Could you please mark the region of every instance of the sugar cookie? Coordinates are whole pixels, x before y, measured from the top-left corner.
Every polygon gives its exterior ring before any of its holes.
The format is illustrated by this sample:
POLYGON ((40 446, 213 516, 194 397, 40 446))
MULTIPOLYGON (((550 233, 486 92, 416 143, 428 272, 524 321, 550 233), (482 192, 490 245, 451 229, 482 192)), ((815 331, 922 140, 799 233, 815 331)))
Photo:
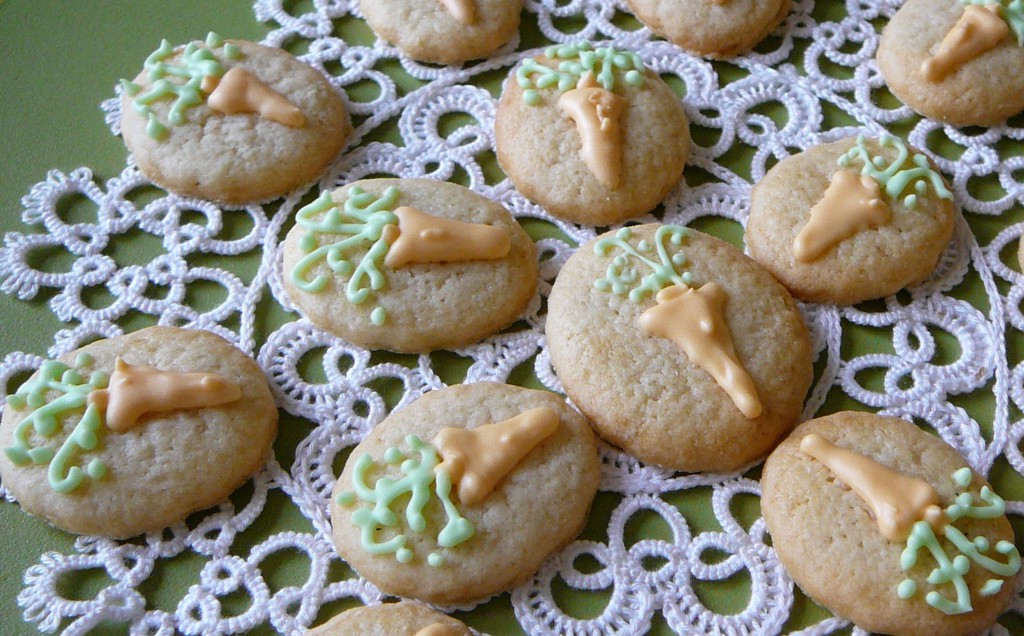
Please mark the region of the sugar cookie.
POLYGON ((579 223, 608 225, 648 212, 663 200, 680 179, 689 151, 690 139, 687 119, 680 100, 656 73, 646 69, 637 54, 608 47, 593 48, 587 42, 550 46, 542 57, 527 59, 513 71, 504 87, 495 122, 497 156, 502 167, 519 190, 553 215, 579 223))
POLYGON ((284 51, 246 41, 223 40, 211 32, 206 41, 175 48, 165 40, 147 59, 144 70, 132 81, 123 81, 121 133, 143 175, 172 192, 230 204, 255 202, 275 198, 317 178, 346 143, 350 127, 343 98, 319 72, 284 51))
POLYGON ((795 582, 814 600, 867 631, 894 634, 977 634, 992 624, 1011 600, 1020 559, 1002 499, 993 493, 983 477, 972 472, 963 458, 942 440, 903 420, 858 412, 844 412, 810 421, 797 428, 767 459, 762 476, 762 509, 775 549, 795 582))
POLYGON ((381 605, 360 607, 348 610, 336 616, 329 621, 307 632, 305 636, 470 636, 471 632, 460 621, 415 602, 404 601, 397 603, 388 603, 381 605))
POLYGON ((441 604, 457 604, 485 598, 514 585, 531 575, 551 552, 565 545, 580 532, 599 483, 599 463, 595 438, 586 420, 555 394, 492 383, 476 383, 431 392, 379 423, 351 454, 333 492, 331 511, 334 542, 340 556, 355 570, 386 593, 441 604))
POLYGON ((357 182, 323 195, 297 213, 297 222, 284 241, 284 284, 291 298, 314 324, 363 347, 404 352, 421 352, 469 345, 511 324, 523 311, 535 293, 537 274, 536 249, 531 239, 502 206, 460 186, 426 179, 371 179, 357 182))
POLYGON ((551 361, 567 394, 605 439, 647 462, 683 471, 725 471, 737 469, 763 455, 795 425, 812 378, 811 339, 791 296, 764 270, 724 241, 682 227, 651 224, 612 231, 580 247, 559 272, 550 296, 546 332, 551 361))
POLYGON ((902 101, 921 114, 954 125, 995 125, 1024 109, 1024 4, 1015 0, 908 0, 891 19, 883 32, 877 55, 878 65, 891 91, 902 101))
POLYGON ((255 362, 221 337, 208 332, 168 327, 153 327, 123 336, 95 342, 56 360, 47 361, 6 403, 0 428, 0 477, 25 510, 69 532, 124 538, 183 521, 188 514, 218 504, 260 468, 269 453, 275 435, 278 415, 265 376, 255 362))
POLYGON ((897 138, 888 136, 878 140, 852 138, 815 147, 776 164, 753 189, 745 238, 750 255, 773 274, 795 297, 816 302, 850 304, 891 294, 930 275, 952 235, 955 216, 953 197, 940 173, 935 170, 927 158, 897 138))

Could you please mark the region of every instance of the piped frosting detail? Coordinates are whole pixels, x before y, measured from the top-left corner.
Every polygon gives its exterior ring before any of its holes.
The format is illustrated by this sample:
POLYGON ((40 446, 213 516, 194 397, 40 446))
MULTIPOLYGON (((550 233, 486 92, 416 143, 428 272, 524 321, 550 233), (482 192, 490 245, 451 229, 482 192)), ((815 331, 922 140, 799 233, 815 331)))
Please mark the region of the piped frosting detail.
MULTIPOLYGON (((393 554, 399 563, 410 563, 415 556, 408 544, 408 536, 400 530, 399 517, 395 510, 404 506, 405 526, 414 533, 421 534, 429 530, 424 511, 428 504, 436 499, 443 507, 447 522, 436 536, 437 546, 451 549, 467 541, 476 533, 473 524, 462 516, 451 499, 452 479, 447 470, 439 465, 440 459, 436 448, 409 434, 404 441, 410 452, 406 453, 396 446, 386 450, 383 457, 385 465, 398 466, 402 476, 398 478, 380 476, 371 487, 368 483, 371 474, 384 468, 377 464, 368 453, 357 458, 352 475, 353 491, 342 491, 334 498, 338 505, 348 507, 360 504, 370 504, 369 508, 361 506, 352 513, 350 521, 361 529, 361 542, 363 549, 372 554, 393 554), (378 533, 390 529, 392 536, 382 541, 378 539, 378 533)), ((429 565, 437 567, 444 563, 444 556, 439 551, 430 553, 427 559, 429 565)))
POLYGON ((446 427, 440 431, 433 441, 444 461, 440 466, 449 472, 457 490, 459 500, 467 506, 474 506, 487 498, 499 482, 519 464, 527 454, 556 431, 560 422, 556 412, 546 407, 538 407, 527 411, 507 420, 484 425, 474 429, 466 429, 446 427))
POLYGON ((137 426, 143 416, 186 409, 196 409, 222 405, 237 401, 241 396, 241 391, 237 384, 213 373, 190 373, 163 371, 147 365, 131 365, 118 356, 115 362, 115 371, 111 376, 107 388, 94 390, 89 397, 89 404, 95 404, 104 411, 106 427, 117 433, 125 432, 137 426))
POLYGON ((926 80, 933 82, 940 81, 966 64, 993 49, 1011 34, 1010 25, 1000 17, 1002 6, 993 0, 987 4, 971 3, 966 6, 963 13, 955 25, 945 36, 935 54, 924 61, 921 66, 921 73, 926 80))
POLYGON ((226 115, 245 114, 252 113, 259 114, 262 118, 295 128, 300 128, 306 125, 306 119, 301 110, 281 94, 262 81, 255 75, 240 67, 233 67, 225 73, 209 96, 208 103, 211 109, 226 115))
POLYGON ((736 355, 733 340, 724 318, 724 306, 727 300, 726 292, 713 281, 695 289, 678 284, 661 290, 656 297, 657 304, 644 312, 639 319, 640 326, 653 336, 669 339, 680 348, 693 363, 711 375, 746 418, 752 419, 761 415, 763 408, 753 380, 736 355))

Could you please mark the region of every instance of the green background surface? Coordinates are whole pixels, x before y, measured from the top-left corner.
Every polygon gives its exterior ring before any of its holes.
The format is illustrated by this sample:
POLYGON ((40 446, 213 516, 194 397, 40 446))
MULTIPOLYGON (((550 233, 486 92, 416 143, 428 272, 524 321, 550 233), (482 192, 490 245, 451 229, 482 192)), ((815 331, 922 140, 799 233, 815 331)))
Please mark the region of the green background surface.
MULTIPOLYGON (((0 0, 0 87, 0 138, 3 154, 0 182, 0 231, 36 232, 22 224, 20 198, 52 168, 66 173, 86 165, 100 184, 122 172, 127 154, 119 138, 111 135, 98 108, 120 77, 132 77, 162 37, 176 43, 202 37, 211 29, 226 37, 261 40, 271 28, 256 22, 250 2, 85 0, 0 0)), ((72 555, 74 538, 22 513, 15 505, 0 502, 0 634, 36 634, 35 626, 23 623, 15 598, 22 588, 23 572, 49 550, 72 555)), ((17 350, 44 356, 61 324, 46 305, 55 292, 45 290, 29 302, 0 294, 0 355, 17 350)), ((205 561, 188 553, 157 565, 154 573, 140 588, 152 608, 172 612, 205 561)), ((256 524, 236 539, 232 552, 246 557, 248 549, 270 534, 290 529, 311 532, 312 527, 280 491, 274 491, 256 524)), ((749 582, 745 573, 721 583, 696 585, 698 595, 713 611, 737 612, 746 605, 749 582)), ((720 529, 710 507, 710 488, 663 496, 682 510, 693 533, 720 529)), ((460 618, 492 634, 520 634, 506 594, 460 618)), ((844 324, 843 359, 874 352, 892 353, 889 333, 844 324)), ((162 251, 159 242, 135 232, 107 249, 120 265, 143 264, 162 251)), ((567 612, 584 619, 599 613, 608 594, 573 591, 556 581, 555 598, 567 612)), ((282 413, 281 430, 275 449, 281 466, 290 467, 297 444, 313 425, 282 413)), ((263 569, 272 591, 305 578, 306 560, 274 556, 263 569)), ((109 581, 100 570, 63 577, 58 589, 67 598, 90 598, 109 581)), ((977 419, 989 438, 995 402, 989 389, 950 399, 977 419)), ((620 497, 600 492, 583 538, 605 542, 607 521, 620 497)), ((1022 220, 1021 209, 996 217, 966 215, 982 246, 1005 226, 1022 220)), ((627 526, 627 545, 641 537, 670 539, 668 528, 657 516, 639 514, 627 526)), ((1000 458, 990 476, 1000 491, 1010 499, 1024 499, 1024 481, 1000 458)), ((258 307, 257 342, 292 317, 266 298, 258 307)), ((815 623, 829 614, 798 593, 788 630, 815 623)), ((989 305, 975 271, 952 293, 986 312, 989 305)), ((62 216, 71 221, 93 221, 96 212, 89 202, 73 197, 61 205, 62 216)), ((749 176, 753 149, 738 144, 722 161, 741 176, 749 176)), ((336 33, 352 41, 371 42, 373 37, 359 20, 347 19, 338 23, 336 33)), ((698 225, 739 244, 743 231, 732 221, 704 220, 698 225)), ((760 514, 756 497, 740 496, 733 505, 738 518, 747 526, 760 514)), ((867 408, 834 389, 821 413, 867 408)), ((446 361, 445 382, 458 382, 465 373, 465 361, 439 354, 446 361)), ((954 337, 936 332, 942 358, 954 361, 960 353, 954 337)), ((40 254, 38 266, 59 271, 71 261, 63 253, 40 254)), ((524 13, 523 49, 542 44, 530 15, 524 13)), ((842 16, 841 2, 819 2, 815 14, 820 20, 842 16)), ((1024 344, 1017 333, 1007 336, 1011 367, 1024 356, 1024 344)), ((258 252, 232 260, 247 280, 259 262, 258 252)), ((393 120, 380 127, 370 138, 400 143, 393 120)), ((408 90, 420 84, 391 63, 382 66, 408 90)), ((998 196, 995 179, 971 185, 975 196, 998 196)), ((832 126, 855 124, 836 108, 826 108, 826 121, 832 126)), ((724 83, 745 76, 735 65, 715 65, 724 83)), ((149 317, 131 316, 120 322, 127 331, 153 324, 149 317)), ((348 90, 352 100, 373 99, 373 87, 355 85, 348 90)), ((325 605, 316 622, 321 622, 352 602, 325 605)), ((488 73, 481 84, 496 92, 504 73, 488 73)), ((1001 619, 1014 633, 1024 633, 1024 622, 1015 616, 1001 619)), ((695 139, 704 146, 713 140, 715 131, 694 129, 695 139)), ((693 186, 710 178, 699 171, 687 171, 686 181, 693 186)), ((545 223, 531 223, 528 228, 536 237, 553 232, 545 223)), ((493 160, 483 160, 490 181, 502 178, 493 160)), ((527 370, 516 369, 512 382, 534 384, 527 370)), ((125 625, 109 625, 93 633, 127 634, 125 625)), ((227 610, 244 611, 245 598, 227 599, 227 610)), ((904 136, 916 120, 911 118, 890 128, 904 136)), ((862 378, 869 388, 881 387, 881 375, 862 378)), ((333 580, 350 575, 340 562, 332 571, 333 580)), ((658 615, 652 633, 671 633, 658 615)), ((1010 154, 1024 154, 1018 143, 1001 148, 1010 154)), ((938 141, 944 152, 956 157, 956 146, 938 141)), ((245 488, 232 498, 242 504, 248 495, 245 488)), ((98 290, 92 300, 103 304, 105 291, 98 290)), ((616 23, 635 24, 629 16, 618 16, 616 23)), ((1024 525, 1013 519, 1019 537, 1024 536, 1024 525)), ((584 572, 595 564, 582 562, 577 564, 584 572)), ((799 59, 804 41, 791 59, 799 59)), ((305 10, 306 3, 295 3, 297 11, 305 10)), ((1013 409, 1011 422, 1021 416, 1013 409)), ((257 633, 273 633, 267 626, 257 633)))

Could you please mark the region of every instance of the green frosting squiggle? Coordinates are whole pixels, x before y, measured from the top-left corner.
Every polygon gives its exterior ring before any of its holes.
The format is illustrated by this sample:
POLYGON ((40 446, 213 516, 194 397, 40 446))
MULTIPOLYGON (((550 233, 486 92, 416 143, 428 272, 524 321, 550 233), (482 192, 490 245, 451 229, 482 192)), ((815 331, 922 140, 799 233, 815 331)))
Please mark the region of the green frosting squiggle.
POLYGON ((642 86, 644 81, 644 66, 640 57, 633 52, 617 50, 612 46, 594 49, 588 41, 551 46, 546 49, 545 56, 552 60, 563 60, 554 69, 531 58, 525 60, 516 72, 517 83, 524 89, 523 98, 528 105, 535 106, 541 102, 538 90, 556 87, 560 93, 574 88, 585 73, 591 72, 600 86, 609 91, 615 91, 615 71, 625 71, 624 80, 629 85, 642 86))
POLYGON ((599 240, 594 246, 595 254, 606 257, 613 248, 619 248, 623 253, 615 256, 607 269, 605 277, 595 281, 595 288, 621 296, 627 294, 631 302, 638 303, 648 296, 656 295, 661 289, 674 284, 692 285, 693 276, 687 271, 678 269, 687 263, 685 255, 680 251, 670 255, 667 244, 680 245, 689 232, 687 228, 676 225, 664 225, 656 231, 653 246, 644 239, 635 248, 627 242, 632 236, 632 232, 628 227, 620 229, 614 236, 599 240), (630 257, 649 268, 651 272, 641 278, 637 266, 631 263, 630 257))
MULTIPOLYGON (((436 537, 439 547, 453 548, 470 539, 476 533, 473 524, 462 516, 450 497, 452 486, 450 475, 447 470, 437 468, 440 462, 437 450, 414 435, 408 435, 404 441, 413 454, 407 455, 394 446, 385 452, 384 459, 387 464, 399 464, 402 478, 380 477, 371 488, 367 483, 369 473, 378 466, 368 454, 361 455, 356 462, 353 473, 353 492, 342 492, 334 499, 339 505, 352 506, 358 501, 371 504, 373 508, 361 508, 352 512, 352 522, 361 529, 362 547, 371 554, 393 554, 399 563, 409 563, 415 556, 409 547, 407 534, 398 534, 385 541, 377 541, 376 534, 382 528, 396 528, 400 519, 393 508, 403 496, 409 496, 404 515, 407 527, 419 535, 427 530, 427 522, 423 512, 431 499, 431 489, 444 508, 447 522, 436 537)), ((435 568, 444 562, 441 554, 433 552, 427 557, 427 563, 435 568)))
POLYGON ((160 47, 148 56, 144 64, 149 80, 154 83, 145 93, 139 85, 127 80, 121 80, 122 86, 129 96, 133 96, 133 109, 147 119, 146 134, 155 139, 161 139, 169 133, 167 125, 176 126, 183 124, 188 110, 204 102, 203 82, 206 77, 221 77, 225 71, 222 64, 213 53, 213 49, 223 47, 224 56, 234 60, 242 54, 236 45, 224 42, 217 34, 210 32, 207 37, 205 47, 192 42, 185 46, 180 64, 172 64, 166 61, 175 54, 175 49, 166 39, 161 41, 160 47), (175 99, 169 111, 167 124, 160 121, 150 104, 167 99, 175 99))
MULTIPOLYGON (((970 569, 972 562, 998 576, 1007 577, 1013 576, 1020 570, 1021 558, 1015 545, 1009 541, 998 541, 993 550, 1007 558, 1004 563, 987 556, 993 547, 987 537, 977 536, 972 540, 953 525, 961 518, 982 519, 996 518, 1005 514, 1005 501, 985 486, 981 490, 978 497, 988 505, 976 505, 974 495, 969 492, 961 493, 946 510, 947 523, 942 527, 942 535, 960 552, 951 560, 927 520, 918 521, 913 527, 901 556, 901 567, 905 572, 917 564, 921 550, 925 549, 931 554, 937 565, 928 575, 927 582, 933 586, 952 585, 955 596, 955 601, 935 588, 925 595, 926 603, 946 614, 960 614, 972 611, 970 591, 964 577, 970 569)), ((897 588, 897 595, 903 599, 913 598, 917 591, 917 583, 907 577, 897 588)), ((983 596, 995 595, 1002 587, 1003 579, 988 579, 979 592, 983 596)), ((953 474, 954 483, 965 488, 970 482, 970 470, 964 467, 953 474)))
POLYGON ((30 413, 18 423, 13 433, 13 445, 3 449, 11 462, 17 466, 48 464, 48 482, 53 490, 63 494, 73 491, 88 477, 98 480, 106 473, 106 466, 98 459, 93 459, 84 469, 75 464, 78 453, 96 448, 103 429, 103 415, 95 405, 87 403, 89 394, 94 390, 106 388, 108 379, 104 373, 94 372, 86 379, 81 368, 92 364, 92 357, 85 353, 78 355, 74 369, 59 361, 49 360, 43 363, 37 376, 23 385, 16 394, 9 397, 6 403, 15 410, 31 409, 30 413), (84 409, 84 414, 56 452, 50 447, 33 447, 29 439, 30 430, 45 438, 53 437, 61 428, 61 420, 70 415, 84 409), (60 392, 60 396, 48 403, 47 394, 52 391, 60 392))
POLYGON ((840 156, 837 163, 842 168, 849 168, 852 162, 859 161, 862 165, 861 174, 870 177, 879 183, 891 199, 898 199, 909 188, 913 185, 914 192, 907 195, 903 200, 907 208, 914 209, 918 203, 918 197, 926 196, 929 184, 939 198, 952 200, 954 195, 946 188, 942 177, 932 169, 926 156, 920 153, 914 154, 911 160, 909 147, 900 139, 890 135, 883 135, 878 142, 884 147, 892 147, 897 149, 899 155, 887 166, 885 157, 872 155, 863 136, 858 136, 856 145, 846 153, 840 156))
POLYGON ((1014 33, 1019 45, 1024 47, 1024 0, 961 0, 962 5, 976 5, 983 6, 998 3, 1000 6, 999 14, 1014 33))
MULTIPOLYGON (((342 276, 351 275, 346 288, 346 297, 352 303, 358 305, 367 301, 372 293, 380 290, 387 281, 381 269, 389 247, 384 230, 388 225, 397 225, 398 219, 392 211, 401 193, 395 186, 388 187, 379 198, 355 186, 350 189, 342 210, 333 200, 329 192, 325 192, 315 201, 297 211, 296 222, 307 231, 300 241, 300 248, 305 255, 295 265, 290 274, 290 280, 298 289, 310 293, 318 293, 326 287, 329 276, 321 273, 309 279, 310 269, 323 260, 333 272, 342 276), (351 251, 369 243, 369 249, 356 265, 348 254, 351 251), (343 238, 325 245, 319 245, 318 235, 335 235, 343 238)), ((370 315, 374 324, 383 324, 386 315, 382 307, 376 307, 370 315)))

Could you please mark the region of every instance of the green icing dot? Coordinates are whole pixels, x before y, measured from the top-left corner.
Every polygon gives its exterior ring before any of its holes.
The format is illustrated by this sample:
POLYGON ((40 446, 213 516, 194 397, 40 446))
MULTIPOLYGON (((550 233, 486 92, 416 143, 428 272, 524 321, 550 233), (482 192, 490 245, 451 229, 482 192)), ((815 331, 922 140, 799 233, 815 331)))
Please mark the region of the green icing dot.
POLYGON ((902 599, 906 600, 914 596, 917 590, 917 585, 912 579, 904 579, 899 585, 897 589, 897 595, 902 599))
MULTIPOLYGON (((857 161, 862 165, 861 174, 873 178, 891 199, 899 200, 907 189, 911 188, 919 194, 924 195, 929 185, 939 198, 953 200, 952 194, 946 187, 940 174, 931 169, 928 159, 922 154, 914 154, 911 158, 911 152, 902 139, 889 135, 884 135, 879 139, 880 146, 895 148, 898 156, 887 165, 887 158, 876 155, 872 155, 863 136, 858 137, 855 146, 837 160, 838 167, 847 168, 857 161)), ((918 203, 918 196, 910 194, 903 199, 906 206, 912 210, 918 203)))
POLYGON ((444 558, 441 554, 437 553, 430 553, 427 558, 428 564, 433 567, 439 567, 444 564, 444 558))
POLYGON ((375 325, 379 326, 383 325, 386 319, 386 314, 385 310, 381 307, 376 307, 371 313, 371 322, 375 325))
POLYGON ((614 236, 601 239, 594 245, 595 254, 607 257, 614 248, 622 252, 611 259, 604 277, 594 281, 595 288, 601 291, 608 291, 621 296, 628 294, 629 299, 636 303, 673 284, 692 284, 692 275, 678 268, 686 263, 685 257, 678 259, 679 254, 669 254, 668 244, 680 245, 688 232, 687 228, 675 225, 664 225, 657 230, 652 244, 645 240, 640 241, 635 249, 629 242, 633 233, 627 228, 622 228, 614 236), (638 270, 642 266, 649 270, 643 277, 638 270))
POLYGON ((970 468, 964 467, 959 469, 952 474, 952 478, 955 484, 960 487, 966 487, 971 483, 973 474, 970 468))
POLYGON ((983 585, 979 593, 982 597, 992 596, 998 593, 1001 589, 1003 584, 1003 580, 993 579, 988 579, 983 585))
POLYGON ((86 472, 91 479, 98 480, 102 478, 106 475, 107 468, 105 464, 97 458, 93 458, 86 467, 86 472))
POLYGON ((352 523, 360 528, 363 549, 373 554, 393 553, 399 563, 409 563, 415 556, 413 550, 406 545, 407 541, 404 534, 396 534, 390 539, 379 541, 377 535, 386 530, 397 533, 402 519, 411 532, 422 534, 429 528, 423 511, 431 501, 439 501, 443 508, 448 523, 437 533, 437 542, 440 547, 452 548, 466 541, 474 535, 475 529, 472 523, 462 517, 450 496, 451 490, 450 476, 446 470, 438 469, 440 459, 436 448, 411 435, 404 440, 411 453, 405 453, 396 448, 385 451, 385 466, 399 466, 401 477, 381 476, 370 486, 367 482, 370 473, 381 469, 367 453, 356 460, 352 476, 354 499, 373 507, 355 510, 351 517, 352 523))
MULTIPOLYGON (((324 272, 313 274, 313 269, 323 262, 336 275, 350 277, 346 287, 346 296, 349 302, 357 305, 366 302, 386 284, 386 278, 382 270, 389 245, 385 235, 387 226, 397 225, 398 220, 393 211, 401 192, 395 187, 388 187, 379 197, 354 186, 349 191, 345 203, 339 208, 329 192, 325 192, 315 201, 299 210, 296 215, 296 223, 307 231, 299 242, 304 255, 290 271, 290 280, 295 287, 307 293, 319 293, 327 287, 329 276, 324 272), (355 254, 364 250, 357 262, 355 254), (324 236, 330 242, 320 245, 324 236)), ((387 316, 382 307, 376 307, 371 313, 371 321, 377 325, 383 324, 387 316)))

